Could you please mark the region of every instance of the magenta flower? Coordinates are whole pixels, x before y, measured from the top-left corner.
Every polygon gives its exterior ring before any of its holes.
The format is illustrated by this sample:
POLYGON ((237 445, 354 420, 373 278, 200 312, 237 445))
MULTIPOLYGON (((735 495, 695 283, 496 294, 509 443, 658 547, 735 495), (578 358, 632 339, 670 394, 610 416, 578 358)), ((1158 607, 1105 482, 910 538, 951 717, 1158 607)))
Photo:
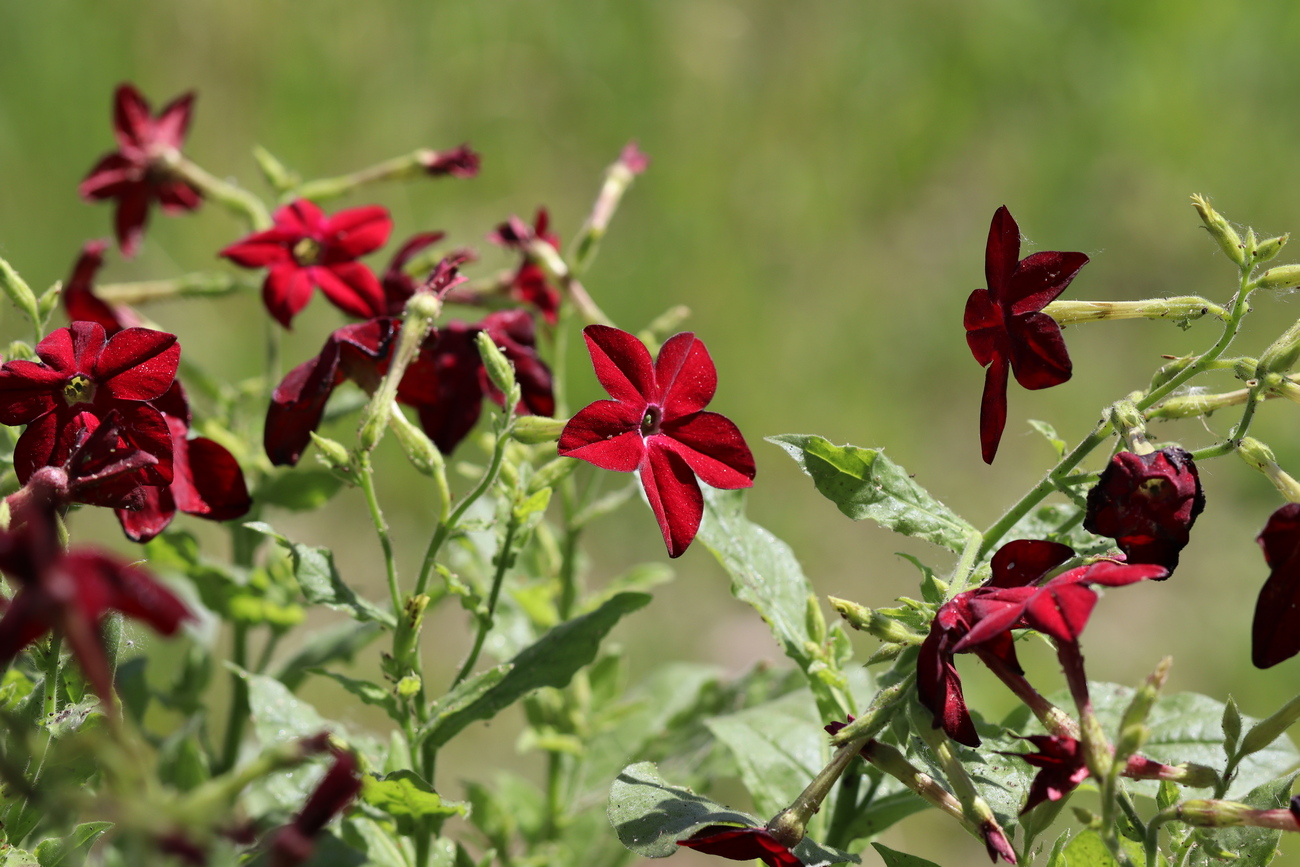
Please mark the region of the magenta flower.
POLYGON ((613 399, 597 401, 577 413, 563 428, 557 452, 617 472, 637 472, 662 532, 670 557, 680 557, 695 536, 703 514, 703 499, 696 476, 714 488, 735 489, 751 487, 756 472, 753 457, 737 426, 720 414, 702 411, 716 393, 716 369, 704 345, 691 333, 680 333, 666 341, 653 363, 645 346, 635 336, 610 326, 588 325, 583 331, 599 381, 613 399))
POLYGON ((1032 584, 1075 554, 1068 546, 1046 541, 1017 540, 1000 547, 991 560, 991 577, 987 583, 956 595, 941 606, 933 619, 930 631, 920 648, 917 663, 917 698, 934 716, 934 727, 942 727, 948 737, 973 748, 981 743, 965 703, 961 682, 953 657, 955 653, 973 650, 988 664, 997 665, 1017 674, 1021 673, 1010 631, 1005 631, 974 649, 961 646, 977 619, 972 607, 973 601, 1000 588, 1019 587, 1032 584))
POLYGON ((542 241, 557 249, 560 245, 559 237, 549 232, 549 214, 545 208, 539 208, 532 227, 514 215, 488 236, 488 240, 495 244, 524 253, 524 259, 512 278, 510 285, 511 295, 537 308, 549 325, 555 325, 558 320, 558 311, 561 300, 560 292, 550 283, 545 273, 528 252, 529 246, 535 241, 542 241))
POLYGON ((988 237, 985 264, 987 289, 977 289, 968 297, 964 318, 967 342, 976 360, 987 369, 980 414, 980 439, 984 462, 992 464, 1006 422, 1008 370, 1013 371, 1019 384, 1030 390, 1042 389, 1068 381, 1073 370, 1058 323, 1041 310, 1064 291, 1089 258, 1081 252, 1040 252, 1019 260, 1020 238, 1018 226, 1004 205, 995 212, 988 237))
POLYGON ((1294 656, 1300 651, 1300 504, 1288 503, 1274 512, 1257 538, 1271 572, 1258 597, 1252 628, 1252 663, 1259 668, 1268 668, 1294 656))
POLYGON ((173 593, 144 570, 108 554, 86 548, 63 552, 56 535, 52 507, 27 509, 23 514, 26 522, 16 530, 0 532, 0 568, 18 588, 0 622, 0 665, 6 665, 23 649, 53 629, 62 633, 91 687, 110 709, 112 674, 102 646, 100 627, 105 616, 113 610, 144 622, 165 636, 175 634, 183 621, 194 617, 173 593))
POLYGON ((288 867, 305 863, 312 855, 314 848, 314 838, 332 819, 346 808, 361 790, 362 782, 356 757, 351 752, 337 751, 334 763, 308 798, 301 811, 290 824, 279 829, 273 837, 270 848, 270 867, 288 867))
POLYGON ((445 176, 460 178, 471 178, 477 175, 480 169, 481 157, 466 144, 444 151, 427 151, 421 154, 421 161, 426 173, 434 177, 445 176))
POLYGON ((157 117, 153 117, 149 104, 131 84, 121 84, 115 92, 113 125, 119 148, 101 158, 80 185, 79 192, 83 198, 96 201, 116 199, 115 232, 123 255, 129 257, 135 254, 143 237, 150 201, 157 200, 165 213, 171 215, 194 210, 202 203, 199 191, 177 174, 171 166, 178 157, 190 123, 194 94, 189 91, 165 106, 157 117))
POLYGON ((0 367, 0 425, 28 425, 15 447, 14 466, 20 481, 25 483, 39 467, 63 465, 83 428, 95 429, 110 411, 117 411, 123 436, 134 446, 156 458, 157 464, 142 470, 146 484, 168 484, 173 477, 171 436, 161 412, 149 402, 163 396, 173 384, 181 349, 174 335, 142 328, 127 328, 107 340, 103 326, 93 322, 74 322, 71 326, 54 331, 38 344, 35 351, 41 362, 14 359, 0 367))
POLYGON ((1164 566, 1172 573, 1179 561, 1179 553, 1189 540, 1189 531, 1206 503, 1197 470, 1190 453, 1175 446, 1143 455, 1127 452, 1116 453, 1089 494, 1083 527, 1093 533, 1114 538, 1129 563, 1154 563, 1164 566))
POLYGON ((767 867, 803 867, 803 862, 788 848, 775 839, 765 828, 724 825, 713 825, 703 828, 690 838, 677 841, 678 845, 732 860, 743 861, 762 860, 767 867))
POLYGON ((270 269, 263 285, 263 299, 270 314, 286 328, 310 300, 313 288, 320 288, 330 301, 349 315, 366 318, 382 314, 385 296, 379 280, 369 268, 355 259, 381 247, 391 234, 392 222, 386 209, 379 206, 352 208, 327 217, 315 204, 301 198, 273 213, 274 228, 252 234, 226 248, 219 253, 242 267, 270 269))

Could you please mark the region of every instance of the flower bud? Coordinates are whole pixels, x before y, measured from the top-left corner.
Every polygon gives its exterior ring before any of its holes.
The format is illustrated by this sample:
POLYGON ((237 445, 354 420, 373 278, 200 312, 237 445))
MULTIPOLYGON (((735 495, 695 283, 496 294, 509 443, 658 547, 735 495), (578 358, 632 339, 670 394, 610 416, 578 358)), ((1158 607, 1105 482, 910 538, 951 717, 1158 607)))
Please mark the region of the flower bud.
POLYGON ((531 445, 557 441, 567 421, 542 416, 530 415, 524 415, 517 419, 511 431, 511 437, 518 442, 531 445))
POLYGON ((1166 656, 1160 662, 1155 670, 1135 693, 1121 720, 1121 732, 1133 726, 1145 723, 1167 679, 1172 662, 1172 657, 1166 656))
POLYGON ((1286 703, 1283 707, 1267 718, 1256 723, 1242 740, 1240 754, 1244 756, 1263 750, 1279 737, 1300 718, 1300 696, 1296 696, 1286 703))
POLYGON ((0 289, 32 322, 34 326, 39 326, 40 321, 36 296, 32 290, 13 268, 4 259, 0 257, 0 289))
POLYGON ((1300 286, 1300 265, 1290 264, 1280 266, 1270 269, 1260 276, 1254 285, 1258 289, 1274 290, 1295 288, 1300 286))
POLYGON ((1270 373, 1287 374, 1300 358, 1300 322, 1296 322, 1279 337, 1260 355, 1256 368, 1256 376, 1261 377, 1270 373))
POLYGON ((490 380, 504 395, 510 395, 514 390, 516 383, 515 373, 513 367, 500 348, 496 346, 491 337, 486 331, 480 331, 476 336, 476 341, 479 353, 490 380))
POLYGON ((1289 238, 1289 233, 1276 237, 1257 242, 1254 249, 1252 258, 1255 264, 1261 264, 1270 260, 1278 254, 1289 238))
POLYGON ((311 440, 317 447, 317 459, 328 468, 338 477, 348 483, 356 483, 355 463, 348 451, 341 443, 311 431, 309 433, 311 440))
POLYGON ((435 477, 442 472, 445 465, 443 456, 438 448, 422 429, 412 423, 398 407, 392 407, 389 416, 390 426, 404 453, 413 467, 424 476, 435 477))
POLYGON ((1156 450, 1149 442, 1146 435, 1145 419, 1134 403, 1128 400, 1123 400, 1116 403, 1112 411, 1112 421, 1116 429, 1125 440, 1129 451, 1138 455, 1148 455, 1156 450))
POLYGON ((62 292, 62 281, 57 281, 39 297, 37 304, 37 310, 42 322, 46 322, 52 314, 54 310, 58 305, 62 292))
POLYGON ((860 604, 836 597, 830 596, 828 600, 836 612, 855 629, 868 632, 885 642, 905 645, 923 643, 924 636, 912 630, 898 621, 860 604))
POLYGON ((1273 451, 1265 444, 1251 437, 1244 437, 1238 444, 1237 453, 1249 464, 1264 474, 1274 486, 1289 502, 1300 503, 1300 483, 1280 468, 1275 459, 1273 451))
POLYGON ((1235 754, 1238 742, 1241 734, 1242 720, 1240 712, 1234 699, 1230 695, 1225 705, 1221 723, 1222 730, 1224 734, 1224 747, 1226 755, 1231 756, 1235 754))
POLYGON ((396 692, 400 697, 407 698, 413 697, 420 691, 422 684, 421 678, 413 674, 408 674, 399 680, 396 686, 396 692))
POLYGON ((1247 260, 1244 245, 1240 237, 1228 222, 1202 196, 1192 195, 1192 202, 1207 229, 1228 258, 1240 267, 1244 266, 1247 260))
POLYGON ((1195 799, 1182 802, 1173 808, 1177 818, 1187 824, 1202 827, 1228 827, 1242 824, 1246 816, 1254 811, 1250 806, 1237 802, 1203 799, 1195 799))
POLYGON ((786 809, 779 813, 767 824, 766 829, 775 841, 791 849, 804 839, 806 828, 806 819, 800 816, 794 807, 786 809))
POLYGON ((270 186, 279 192, 283 192, 291 189, 301 183, 301 177, 286 167, 281 161, 262 146, 254 146, 253 154, 259 167, 270 186))

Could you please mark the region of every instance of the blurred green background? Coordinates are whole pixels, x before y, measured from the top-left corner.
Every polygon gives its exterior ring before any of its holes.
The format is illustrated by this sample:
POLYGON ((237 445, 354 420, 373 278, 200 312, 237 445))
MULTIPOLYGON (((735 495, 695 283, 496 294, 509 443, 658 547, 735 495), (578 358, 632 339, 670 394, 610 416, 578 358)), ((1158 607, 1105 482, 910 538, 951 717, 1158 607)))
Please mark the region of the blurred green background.
MULTIPOLYGON (((1208 321, 1184 333, 1166 323, 1091 324, 1066 330, 1076 379, 1044 393, 1012 389, 1009 424, 996 465, 980 462, 976 428, 982 373, 967 351, 960 322, 966 294, 983 283, 983 247, 992 211, 1006 203, 1033 249, 1083 250, 1093 257, 1065 297, 1116 300, 1186 292, 1227 300, 1235 272, 1200 229, 1187 195, 1206 193, 1229 218, 1271 234, 1300 229, 1300 178, 1292 168, 1300 132, 1300 6, 1268 0, 1242 5, 1181 0, 822 2, 499 0, 472 3, 246 0, 0 3, 0 252, 38 288, 65 276, 82 241, 109 234, 111 208, 79 202, 75 186, 110 143, 110 97, 116 83, 132 80, 157 106, 190 87, 199 93, 187 154, 209 170, 260 190, 250 147, 260 143, 308 177, 338 174, 423 145, 442 149, 468 140, 484 157, 481 177, 375 188, 345 204, 384 203, 394 212, 397 237, 436 227, 483 251, 487 268, 507 264, 482 238, 500 219, 548 205, 561 236, 570 237, 586 215, 604 167, 634 137, 654 162, 628 196, 585 284, 617 324, 635 331, 670 305, 686 304, 720 371, 717 408, 745 430, 760 465, 750 513, 792 544, 819 590, 877 605, 915 589, 915 571, 893 553, 911 551, 946 569, 950 557, 843 518, 764 435, 803 431, 888 452, 974 524, 988 524, 1046 469, 1052 452, 1025 420, 1047 419, 1071 442, 1087 431, 1103 405, 1144 384, 1162 355, 1196 351, 1218 336, 1208 321)), ((1209 504, 1173 581, 1110 594, 1085 641, 1092 677, 1134 683, 1168 653, 1176 658, 1170 688, 1236 696, 1247 714, 1264 715, 1296 690, 1300 660, 1261 673, 1248 665, 1249 618, 1266 570, 1252 538, 1280 500, 1264 479, 1230 457, 1201 467, 1209 504)), ((736 670, 780 654, 756 616, 729 596, 723 574, 698 546, 677 563, 678 580, 618 633, 638 671, 666 658, 717 661, 736 670)), ((188 358, 233 377, 257 371, 262 315, 253 297, 149 308, 150 316, 181 335, 188 358)), ((211 206, 184 220, 153 217, 144 252, 131 264, 111 258, 103 280, 144 279, 217 266, 214 252, 244 232, 235 219, 211 206)), ((378 590, 377 550, 362 520, 360 495, 344 494, 320 519, 280 521, 303 541, 339 544, 345 573, 378 590)), ((590 579, 598 583, 636 558, 663 559, 649 511, 634 502, 596 545, 590 579)), ((430 494, 393 472, 382 490, 408 565, 427 534, 430 494)), ((889 844, 951 864, 984 856, 932 817, 892 832, 889 844)), ((1281 401, 1264 406, 1254 433, 1271 444, 1285 467, 1300 471, 1300 410, 1281 401)), ((314 353, 340 316, 318 297, 284 346, 290 365, 314 353)), ((1298 314, 1287 298, 1262 298, 1239 352, 1254 355, 1298 314)), ((1232 415, 1156 428, 1155 434, 1196 448, 1229 429, 1232 415)), ((448 669, 468 645, 461 614, 449 611, 429 638, 448 669)), ((1009 708, 1000 689, 967 664, 976 708, 1009 708)), ((492 759, 528 764, 499 731, 473 742, 492 759)), ((581 375, 576 398, 598 395, 593 376, 581 375)), ((111 520, 85 520, 113 540, 111 520)), ((5 336, 18 333, 6 309, 5 336)))

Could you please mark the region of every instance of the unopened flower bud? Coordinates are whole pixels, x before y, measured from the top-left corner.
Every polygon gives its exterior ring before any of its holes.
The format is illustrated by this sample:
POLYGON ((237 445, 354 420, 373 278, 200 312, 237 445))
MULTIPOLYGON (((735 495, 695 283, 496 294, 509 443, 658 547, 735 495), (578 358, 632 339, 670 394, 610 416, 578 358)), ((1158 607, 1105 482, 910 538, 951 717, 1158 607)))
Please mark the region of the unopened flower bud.
POLYGON ((277 191, 282 192, 291 189, 301 183, 301 177, 289 169, 276 157, 266 149, 259 145, 254 147, 253 154, 258 165, 268 183, 277 191))
POLYGON ((47 321, 54 310, 58 306, 62 291, 62 281, 57 281, 39 297, 37 304, 37 310, 42 322, 47 321))
POLYGON ((500 348, 496 346, 490 335, 485 331, 480 331, 476 336, 477 347, 490 380, 505 395, 509 395, 513 392, 516 383, 515 374, 513 367, 500 348))
POLYGON ((353 458, 342 444, 332 439, 319 435, 314 431, 309 432, 311 440, 317 447, 317 459, 334 473, 338 477, 350 483, 355 482, 355 468, 353 458))
POLYGON ((1290 289, 1300 286, 1300 265, 1290 264, 1280 266, 1270 269, 1260 276, 1255 284, 1256 288, 1270 290, 1290 289))
POLYGON ((411 422, 399 408, 393 406, 389 415, 389 424, 403 451, 411 465, 424 476, 435 477, 442 472, 445 465, 443 456, 438 448, 421 428, 411 422))
POLYGON ((1255 264, 1261 264, 1272 259, 1278 254, 1289 238, 1289 233, 1276 237, 1257 242, 1253 252, 1253 260, 1255 264))
POLYGON ((1168 675, 1172 662, 1172 657, 1166 656, 1160 662, 1155 670, 1135 693, 1121 720, 1121 732, 1132 726, 1144 724, 1160 694, 1168 675))
POLYGON ((1300 483, 1283 470, 1276 462, 1273 451, 1265 444, 1251 437, 1244 437, 1238 444, 1237 453, 1249 464, 1264 474, 1274 486, 1289 502, 1300 503, 1300 483))
POLYGON ((420 691, 422 684, 421 678, 413 674, 408 674, 399 680, 396 686, 396 692, 400 697, 407 698, 413 697, 420 691))
POLYGON ((1150 454, 1156 450, 1148 440, 1146 434, 1145 419, 1134 403, 1128 400, 1122 400, 1115 404, 1112 413, 1112 420, 1116 429, 1125 440, 1129 451, 1138 455, 1145 455, 1150 454))
POLYGON ((39 324, 38 304, 34 292, 13 268, 4 259, 0 258, 0 289, 35 325, 39 324))
POLYGON ((1240 712, 1234 699, 1230 695, 1225 705, 1221 723, 1222 730, 1224 734, 1224 744, 1225 752, 1229 757, 1235 754, 1242 727, 1242 720, 1240 712))
POLYGON ((1256 723, 1245 736, 1241 745, 1241 755, 1249 755, 1264 749, 1270 745, 1300 718, 1300 696, 1296 696, 1269 717, 1256 723))
POLYGON ((1193 799, 1178 804, 1173 809, 1178 819, 1187 824, 1202 827, 1224 827, 1241 825, 1246 816, 1255 811, 1250 806, 1237 802, 1203 799, 1193 799))
POLYGON ((1202 196, 1192 195, 1192 202, 1207 229, 1228 258, 1240 267, 1245 265, 1247 260, 1244 245, 1240 237, 1228 222, 1202 196))
POLYGON ((1270 373, 1287 374, 1300 358, 1300 322, 1296 322, 1260 355, 1256 368, 1256 376, 1262 376, 1270 373))
POLYGON ((826 639, 827 630, 826 623, 818 598, 815 594, 809 594, 806 600, 805 613, 805 629, 810 639, 818 645, 822 644, 826 639))
POLYGON ((565 420, 555 419, 544 416, 525 415, 517 419, 511 431, 511 437, 518 442, 531 445, 557 441, 566 423, 565 420))
POLYGON ((905 645, 922 643, 925 637, 892 618, 860 604, 832 596, 828 600, 836 612, 855 629, 868 632, 885 642, 905 645))
POLYGON ((793 848, 804 838, 806 830, 806 820, 792 807, 780 812, 767 824, 766 829, 776 841, 788 848, 793 848))

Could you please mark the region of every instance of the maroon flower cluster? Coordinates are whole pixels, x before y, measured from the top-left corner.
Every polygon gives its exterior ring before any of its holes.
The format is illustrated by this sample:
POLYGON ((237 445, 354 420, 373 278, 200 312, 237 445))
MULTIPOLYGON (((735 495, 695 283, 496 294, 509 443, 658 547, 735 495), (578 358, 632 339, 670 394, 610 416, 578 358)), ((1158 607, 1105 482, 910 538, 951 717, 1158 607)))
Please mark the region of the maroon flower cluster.
POLYGON ((1020 229, 1004 205, 995 212, 987 241, 985 265, 987 288, 974 290, 968 299, 963 320, 968 344, 978 364, 987 368, 980 415, 980 438, 983 461, 992 464, 1006 423, 1008 371, 1014 372, 1017 381, 1024 387, 1035 391, 1068 381, 1073 370, 1058 323, 1041 310, 1063 292, 1089 258, 1081 252, 1039 252, 1020 260, 1020 229))
POLYGON ((1088 495, 1083 527, 1091 532, 1114 538, 1129 563, 1154 563, 1164 566, 1171 574, 1177 566, 1180 552, 1188 543, 1190 529, 1206 503, 1197 470, 1190 454, 1179 447, 1169 447, 1146 455, 1124 452, 1116 454, 1088 495))

